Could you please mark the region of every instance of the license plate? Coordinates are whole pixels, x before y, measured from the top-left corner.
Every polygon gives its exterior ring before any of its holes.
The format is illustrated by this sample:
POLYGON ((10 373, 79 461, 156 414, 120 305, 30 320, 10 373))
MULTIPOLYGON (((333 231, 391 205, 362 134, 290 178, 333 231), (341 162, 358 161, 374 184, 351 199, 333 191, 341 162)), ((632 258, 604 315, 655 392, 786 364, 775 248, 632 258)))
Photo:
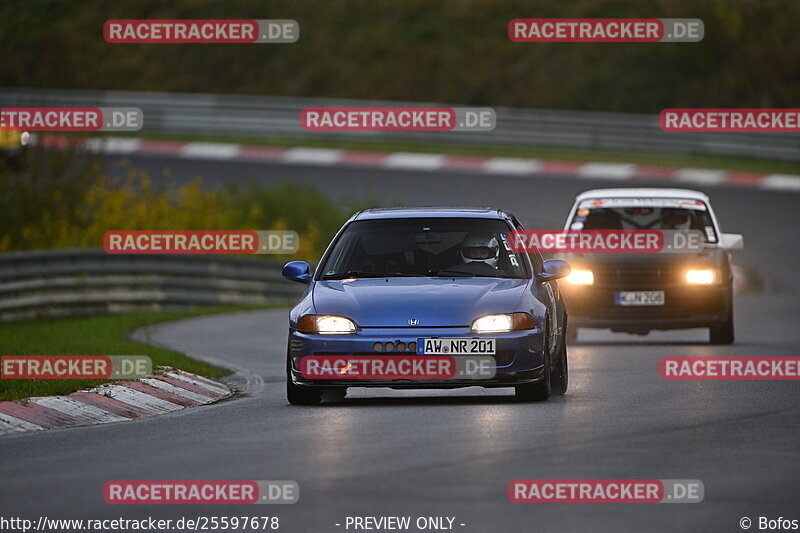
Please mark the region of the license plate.
POLYGON ((619 291, 615 293, 615 304, 621 306, 663 306, 665 303, 664 291, 619 291))
POLYGON ((496 347, 496 339, 490 338, 418 338, 417 345, 417 354, 422 355, 494 355, 496 347))

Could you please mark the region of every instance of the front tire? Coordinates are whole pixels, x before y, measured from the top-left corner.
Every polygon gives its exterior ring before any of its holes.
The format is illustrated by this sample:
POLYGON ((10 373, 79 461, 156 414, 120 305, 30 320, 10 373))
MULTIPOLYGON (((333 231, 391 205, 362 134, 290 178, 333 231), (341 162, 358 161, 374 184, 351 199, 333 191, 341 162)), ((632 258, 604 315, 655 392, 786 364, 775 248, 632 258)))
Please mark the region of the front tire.
POLYGON ((554 369, 555 373, 552 380, 551 387, 552 394, 561 395, 566 393, 568 386, 568 365, 566 341, 567 340, 562 338, 560 345, 561 347, 557 356, 557 362, 554 369))
POLYGON ((315 405, 321 403, 322 397, 322 391, 316 388, 304 387, 299 386, 292 383, 291 378, 287 376, 286 390, 288 402, 293 405, 315 405))
POLYGON ((291 377, 291 372, 290 363, 287 354, 286 377, 286 394, 288 402, 293 405, 315 405, 321 403, 322 399, 322 390, 318 388, 302 387, 294 384, 291 377))
POLYGON ((718 345, 729 345, 733 343, 735 337, 734 332, 733 309, 732 301, 731 301, 727 318, 722 322, 715 325, 709 328, 709 339, 711 344, 718 345))
POLYGON ((524 402, 540 402, 548 400, 552 391, 551 386, 551 372, 549 350, 548 345, 545 343, 544 356, 544 361, 543 378, 537 382, 515 386, 515 397, 517 401, 524 402))

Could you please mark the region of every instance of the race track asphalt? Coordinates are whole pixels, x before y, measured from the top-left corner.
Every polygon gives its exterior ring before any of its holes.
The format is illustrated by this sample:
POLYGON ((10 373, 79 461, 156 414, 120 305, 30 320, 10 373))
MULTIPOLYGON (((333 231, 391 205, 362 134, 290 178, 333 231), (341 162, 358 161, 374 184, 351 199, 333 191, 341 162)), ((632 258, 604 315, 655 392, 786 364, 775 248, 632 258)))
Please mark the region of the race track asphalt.
MULTIPOLYGON (((14 435, 0 439, 0 516, 82 518, 276 515, 283 531, 344 531, 345 516, 455 516, 455 531, 740 531, 739 519, 748 515, 757 525, 758 517, 800 519, 800 387, 797 382, 665 381, 658 376, 658 361, 667 355, 800 356, 797 267, 800 256, 798 194, 686 185, 709 193, 724 231, 745 233, 746 250, 736 255, 738 263, 757 272, 764 290, 739 294, 736 301, 737 342, 732 346, 709 346, 702 330, 666 332, 640 337, 586 330, 570 349, 570 391, 543 404, 513 403, 512 389, 435 391, 353 390, 344 401, 313 407, 287 406, 283 389, 287 310, 273 310, 194 318, 148 329, 152 341, 236 368, 234 380, 244 391, 235 399, 170 415, 128 423, 14 435), (220 479, 296 480, 300 487, 300 502, 281 506, 115 506, 104 503, 101 489, 107 480, 220 479), (512 504, 507 497, 508 483, 523 478, 701 479, 706 498, 699 504, 512 504)), ((210 187, 249 177, 264 184, 285 181, 311 182, 342 203, 373 197, 384 204, 493 205, 514 211, 527 227, 560 227, 575 194, 588 188, 627 185, 609 180, 473 176, 464 174, 211 162, 142 158, 133 161, 156 176, 169 165, 171 181, 179 182, 203 173, 210 187)))

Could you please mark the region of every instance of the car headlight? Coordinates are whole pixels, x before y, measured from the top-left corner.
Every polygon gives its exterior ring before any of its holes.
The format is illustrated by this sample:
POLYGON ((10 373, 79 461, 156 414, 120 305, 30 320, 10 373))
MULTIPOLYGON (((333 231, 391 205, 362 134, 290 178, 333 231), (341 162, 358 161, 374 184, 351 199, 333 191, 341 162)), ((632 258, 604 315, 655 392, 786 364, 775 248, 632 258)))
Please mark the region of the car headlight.
POLYGON ((353 333, 358 329, 352 320, 344 317, 328 315, 304 315, 298 320, 297 327, 298 331, 305 333, 336 334, 344 334, 353 333))
POLYGON ((592 270, 578 269, 573 269, 570 273, 566 278, 567 282, 573 285, 592 285, 594 282, 594 278, 592 270))
POLYGON ((706 285, 714 283, 715 279, 715 271, 710 269, 704 269, 700 270, 688 270, 685 274, 685 278, 687 283, 692 284, 702 284, 706 285))
POLYGON ((471 326, 471 330, 476 333, 482 333, 505 332, 515 330, 535 329, 535 323, 530 314, 522 312, 516 312, 518 313, 487 315, 474 320, 471 326))

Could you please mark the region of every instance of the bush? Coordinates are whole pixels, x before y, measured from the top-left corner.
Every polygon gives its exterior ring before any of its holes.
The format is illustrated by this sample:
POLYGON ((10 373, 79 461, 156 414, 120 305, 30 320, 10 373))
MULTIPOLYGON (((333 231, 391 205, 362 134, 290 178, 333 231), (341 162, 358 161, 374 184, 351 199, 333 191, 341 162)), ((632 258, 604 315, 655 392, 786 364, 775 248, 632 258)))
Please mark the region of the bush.
POLYGON ((318 259, 331 237, 357 206, 337 206, 310 185, 283 184, 268 188, 251 185, 220 190, 204 190, 200 178, 179 186, 155 185, 146 172, 132 167, 124 178, 114 179, 104 173, 98 158, 75 149, 63 150, 32 148, 23 153, 20 168, 0 167, 0 227, 4 228, 0 238, 0 251, 29 249, 102 246, 104 233, 109 230, 295 230, 300 236, 300 251, 292 256, 312 261, 318 259))

